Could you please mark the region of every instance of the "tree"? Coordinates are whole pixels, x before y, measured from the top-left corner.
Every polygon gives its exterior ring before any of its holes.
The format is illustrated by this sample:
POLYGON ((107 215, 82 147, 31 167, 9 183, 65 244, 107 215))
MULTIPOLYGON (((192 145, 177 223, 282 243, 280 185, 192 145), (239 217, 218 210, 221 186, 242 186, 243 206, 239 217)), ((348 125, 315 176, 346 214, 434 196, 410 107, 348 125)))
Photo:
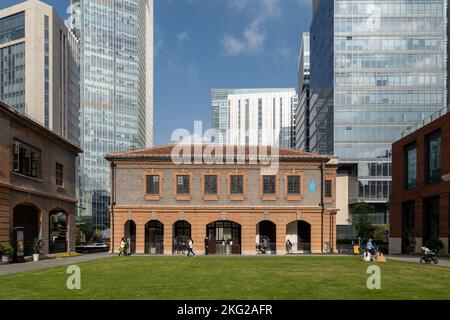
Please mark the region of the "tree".
POLYGON ((375 211, 375 206, 365 203, 358 203, 351 207, 352 218, 353 224, 355 227, 359 237, 363 239, 368 239, 373 237, 373 234, 376 228, 373 224, 372 218, 368 215, 375 211))
POLYGON ((81 218, 79 223, 77 223, 77 229, 78 233, 80 233, 84 235, 84 239, 88 242, 91 240, 94 234, 93 229, 92 223, 90 218, 81 218))

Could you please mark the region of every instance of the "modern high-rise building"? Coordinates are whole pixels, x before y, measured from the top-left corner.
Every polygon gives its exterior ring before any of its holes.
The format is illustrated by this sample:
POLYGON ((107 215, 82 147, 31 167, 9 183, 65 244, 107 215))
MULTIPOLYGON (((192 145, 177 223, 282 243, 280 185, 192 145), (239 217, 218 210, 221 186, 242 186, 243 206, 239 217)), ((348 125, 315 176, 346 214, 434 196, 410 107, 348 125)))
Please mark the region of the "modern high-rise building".
POLYGON ((274 89, 213 89, 211 93, 212 95, 212 127, 218 131, 219 136, 216 142, 225 144, 242 145, 263 145, 278 146, 284 148, 293 148, 294 144, 293 127, 293 116, 297 103, 297 97, 295 89, 291 88, 281 89, 278 88, 274 89))
POLYGON ((68 30, 66 26, 51 6, 37 0, 29 0, 13 6, 0 10, 0 99, 39 122, 47 128, 78 144, 78 130, 79 90, 78 66, 76 62, 74 53, 78 50, 78 40, 68 30))
POLYGON ((69 22, 74 32, 80 39, 80 72, 81 84, 80 143, 84 152, 80 160, 80 193, 79 216, 92 216, 93 228, 103 231, 109 229, 109 212, 110 192, 109 165, 104 158, 105 154, 149 146, 153 144, 153 0, 111 0, 107 1, 97 0, 72 0, 69 22))
POLYGON ((353 173, 359 187, 351 202, 366 202, 375 204, 379 213, 386 212, 385 204, 391 191, 391 144, 400 137, 403 131, 446 105, 447 95, 446 83, 447 39, 447 0, 388 0, 314 0, 313 5, 313 19, 310 31, 311 40, 310 111, 310 151, 338 155, 341 165, 345 165, 353 173))
POLYGON ((310 70, 310 39, 309 32, 304 32, 302 38, 297 71, 298 77, 297 96, 298 94, 298 104, 295 113, 295 147, 299 150, 309 151, 310 147, 309 138, 309 120, 310 112, 309 108, 310 90, 309 86, 310 70))

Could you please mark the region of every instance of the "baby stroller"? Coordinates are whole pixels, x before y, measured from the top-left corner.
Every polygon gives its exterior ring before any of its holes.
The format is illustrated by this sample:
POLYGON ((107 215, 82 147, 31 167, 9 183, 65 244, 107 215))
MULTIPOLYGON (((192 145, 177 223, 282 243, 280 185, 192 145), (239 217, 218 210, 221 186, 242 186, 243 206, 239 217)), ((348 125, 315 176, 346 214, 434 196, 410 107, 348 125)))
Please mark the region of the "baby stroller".
POLYGON ((420 263, 424 263, 431 264, 432 261, 434 264, 438 264, 438 257, 436 253, 426 247, 423 247, 421 248, 422 252, 422 256, 420 259, 420 263))

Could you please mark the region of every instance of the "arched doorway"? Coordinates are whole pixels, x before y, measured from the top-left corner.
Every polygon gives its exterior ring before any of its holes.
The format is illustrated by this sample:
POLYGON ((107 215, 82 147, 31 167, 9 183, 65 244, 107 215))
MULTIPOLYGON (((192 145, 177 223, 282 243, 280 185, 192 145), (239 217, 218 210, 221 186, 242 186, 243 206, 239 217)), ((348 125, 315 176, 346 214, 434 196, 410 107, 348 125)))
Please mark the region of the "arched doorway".
POLYGON ((188 243, 191 238, 191 225, 188 221, 181 220, 176 222, 173 225, 173 254, 183 254, 188 251, 187 250, 188 243))
POLYGON ((286 249, 288 253, 311 253, 311 225, 305 221, 301 220, 302 221, 294 221, 288 224, 286 228, 286 249))
POLYGON ((129 254, 135 254, 136 252, 136 225, 134 221, 130 220, 129 220, 125 223, 124 230, 124 237, 129 240, 130 247, 129 248, 129 254))
POLYGON ((161 222, 156 220, 153 220, 148 222, 145 226, 145 254, 164 254, 164 246, 163 242, 164 238, 164 226, 161 222))
MULTIPOLYGON (((17 228, 19 227, 23 228, 24 242, 24 254, 27 256, 32 254, 32 245, 34 239, 39 237, 39 216, 40 210, 36 207, 32 205, 25 204, 21 204, 14 207, 13 212, 13 228, 17 228)), ((16 248, 16 243, 14 245, 16 248)))
POLYGON ((207 225, 206 231, 207 239, 206 243, 207 245, 206 252, 209 254, 226 255, 237 254, 241 254, 241 225, 237 223, 230 221, 217 221, 207 225))
POLYGON ((67 234, 68 220, 68 216, 66 212, 62 210, 52 210, 49 215, 49 253, 58 253, 67 252, 68 245, 67 242, 67 234))
POLYGON ((262 221, 256 225, 256 249, 258 254, 276 254, 276 224, 271 221, 262 221))

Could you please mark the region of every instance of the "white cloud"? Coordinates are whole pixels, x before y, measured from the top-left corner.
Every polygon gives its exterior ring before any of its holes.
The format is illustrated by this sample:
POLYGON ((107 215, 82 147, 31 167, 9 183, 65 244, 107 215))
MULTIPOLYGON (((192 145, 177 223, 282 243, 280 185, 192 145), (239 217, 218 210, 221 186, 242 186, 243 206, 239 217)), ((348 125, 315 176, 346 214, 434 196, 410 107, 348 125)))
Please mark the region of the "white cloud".
POLYGON ((257 54, 261 52, 263 48, 266 37, 265 32, 262 26, 262 24, 260 20, 254 20, 250 26, 246 27, 246 28, 244 32, 244 39, 245 37, 247 47, 250 53, 257 54))
POLYGON ((221 44, 229 55, 234 56, 245 54, 258 55, 263 51, 266 38, 266 32, 265 25, 268 20, 280 17, 282 13, 280 4, 280 0, 232 0, 228 2, 229 6, 233 13, 247 12, 252 16, 252 20, 244 29, 240 37, 226 33, 221 40, 221 44))
POLYGON ((246 43, 243 41, 238 39, 234 36, 233 35, 225 34, 221 41, 222 45, 229 55, 233 56, 237 56, 243 53, 246 49, 246 43))
POLYGON ((179 33, 178 33, 176 37, 177 37, 178 43, 182 44, 183 42, 188 41, 190 40, 190 36, 188 31, 184 31, 179 33))

